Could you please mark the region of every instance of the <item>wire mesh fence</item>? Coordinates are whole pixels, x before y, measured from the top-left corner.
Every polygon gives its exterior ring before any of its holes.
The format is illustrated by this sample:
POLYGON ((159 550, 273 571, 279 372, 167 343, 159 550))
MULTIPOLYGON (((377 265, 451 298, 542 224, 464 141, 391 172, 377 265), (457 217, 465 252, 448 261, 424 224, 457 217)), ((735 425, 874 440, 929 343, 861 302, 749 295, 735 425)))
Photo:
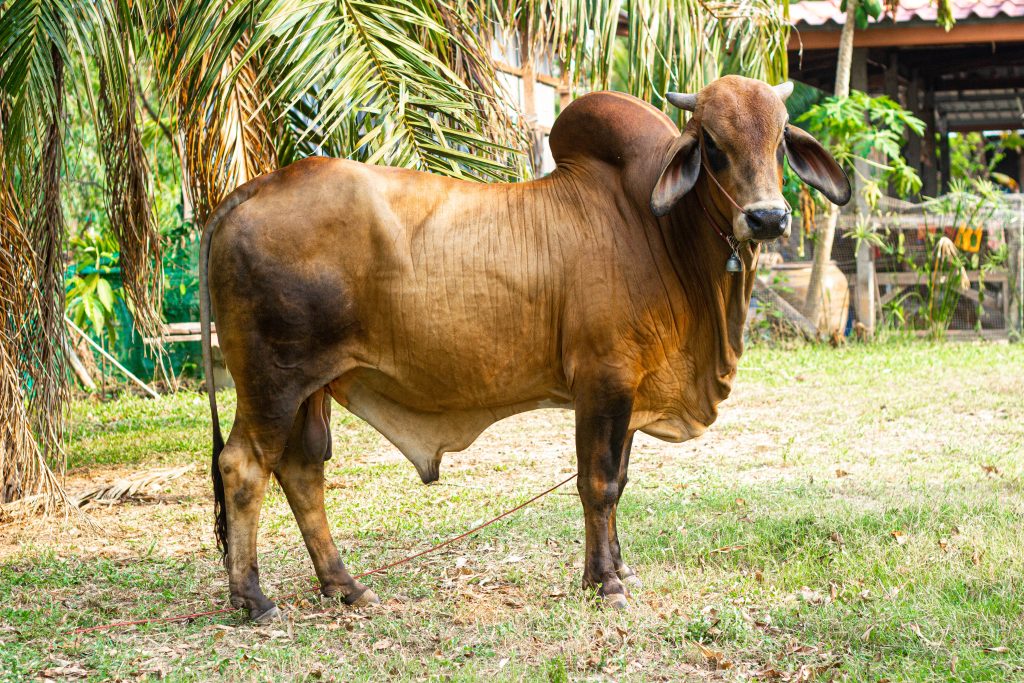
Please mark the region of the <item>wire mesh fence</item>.
MULTIPOLYGON (((1007 338, 1021 335, 1024 314, 1024 195, 985 194, 958 191, 917 204, 883 196, 871 211, 843 213, 840 219, 832 255, 834 279, 831 297, 833 309, 847 307, 828 322, 829 332, 849 334, 857 319, 857 311, 873 310, 874 327, 934 336, 1007 338), (872 297, 872 307, 858 306, 858 297, 872 297), (843 302, 837 300, 844 284, 847 288, 843 302), (859 248, 867 249, 857 265, 859 248)), ((801 303, 803 271, 809 272, 816 245, 798 221, 790 238, 773 246, 766 261, 772 265, 773 281, 795 305, 801 303)))

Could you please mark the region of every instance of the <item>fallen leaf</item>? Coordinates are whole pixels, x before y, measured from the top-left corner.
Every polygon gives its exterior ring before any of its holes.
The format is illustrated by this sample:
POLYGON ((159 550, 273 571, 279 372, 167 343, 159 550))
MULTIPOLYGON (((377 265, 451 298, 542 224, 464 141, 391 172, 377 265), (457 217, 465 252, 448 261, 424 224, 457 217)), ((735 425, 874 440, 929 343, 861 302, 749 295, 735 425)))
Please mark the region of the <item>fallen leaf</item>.
POLYGON ((921 641, 931 646, 935 646, 937 644, 935 642, 925 637, 922 632, 919 626, 915 623, 911 623, 906 625, 921 641))
POLYGON ((906 544, 909 539, 908 535, 902 530, 894 530, 889 533, 896 540, 897 544, 901 546, 906 544))
POLYGON ((83 678, 88 676, 88 671, 75 664, 69 664, 69 665, 46 669, 42 672, 42 676, 48 678, 83 678))
POLYGON ((1001 474, 999 470, 996 466, 992 465, 984 465, 983 463, 982 468, 985 473, 990 476, 1000 476, 1001 474))
POLYGON ((848 476, 849 476, 849 472, 842 469, 835 469, 835 474, 837 478, 842 478, 848 476))
POLYGON ((825 601, 825 597, 819 592, 811 589, 805 586, 800 589, 798 596, 805 602, 809 604, 816 605, 821 604, 825 601))
POLYGON ((948 552, 948 539, 940 538, 938 541, 939 548, 944 552, 948 552))
POLYGON ((387 638, 382 638, 374 643, 371 648, 376 651, 382 651, 390 648, 393 644, 391 639, 387 638))
POLYGON ((842 536, 839 532, 833 532, 830 536, 830 540, 835 543, 842 548, 844 545, 844 540, 842 536))
POLYGON ((736 544, 722 547, 711 550, 708 554, 716 554, 727 553, 742 549, 746 547, 746 544, 736 544))
POLYGON ((791 680, 795 681, 804 682, 814 680, 821 674, 839 665, 839 660, 818 665, 805 665, 800 668, 791 680))
POLYGON ((868 642, 873 631, 875 627, 874 625, 870 625, 861 636, 861 640, 864 642, 868 642))
POLYGON ((977 550, 975 550, 972 555, 972 562, 975 566, 979 566, 981 564, 982 552, 977 550))
POLYGON ((994 647, 986 647, 982 648, 982 651, 987 653, 1002 654, 1008 653, 1010 650, 1010 648, 1006 646, 998 646, 994 647))
POLYGON ((723 652, 710 648, 700 643, 696 642, 694 643, 704 657, 713 665, 715 669, 728 669, 732 668, 732 662, 726 659, 723 652))
POLYGON ((816 652, 816 648, 811 646, 801 644, 794 640, 790 640, 785 647, 785 653, 787 656, 797 654, 811 654, 816 652))

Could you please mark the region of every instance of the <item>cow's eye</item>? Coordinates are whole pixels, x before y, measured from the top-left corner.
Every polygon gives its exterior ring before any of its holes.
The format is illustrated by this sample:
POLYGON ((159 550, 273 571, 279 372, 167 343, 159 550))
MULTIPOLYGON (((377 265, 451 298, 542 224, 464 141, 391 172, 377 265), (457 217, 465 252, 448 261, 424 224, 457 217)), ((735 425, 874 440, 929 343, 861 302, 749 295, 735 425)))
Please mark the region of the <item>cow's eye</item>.
POLYGON ((727 165, 728 160, 725 154, 717 145, 711 137, 706 131, 702 131, 703 140, 706 153, 710 164, 713 171, 720 171, 727 165))

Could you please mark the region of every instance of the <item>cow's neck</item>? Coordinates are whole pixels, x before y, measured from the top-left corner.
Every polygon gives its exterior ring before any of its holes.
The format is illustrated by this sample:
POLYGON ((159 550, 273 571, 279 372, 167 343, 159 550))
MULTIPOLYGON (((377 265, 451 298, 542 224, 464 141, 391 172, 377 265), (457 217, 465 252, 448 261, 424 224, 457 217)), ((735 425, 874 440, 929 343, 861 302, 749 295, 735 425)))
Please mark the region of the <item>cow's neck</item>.
POLYGON ((681 200, 671 215, 671 221, 663 222, 662 229, 668 231, 665 240, 692 317, 680 326, 681 340, 688 356, 694 360, 694 381, 706 384, 706 396, 713 405, 728 395, 743 346, 743 334, 755 277, 757 252, 747 244, 741 245, 739 253, 745 267, 743 274, 726 272, 726 263, 732 249, 708 221, 715 220, 723 231, 731 232, 729 213, 725 208, 724 198, 715 196, 707 179, 701 177, 694 189, 681 200))

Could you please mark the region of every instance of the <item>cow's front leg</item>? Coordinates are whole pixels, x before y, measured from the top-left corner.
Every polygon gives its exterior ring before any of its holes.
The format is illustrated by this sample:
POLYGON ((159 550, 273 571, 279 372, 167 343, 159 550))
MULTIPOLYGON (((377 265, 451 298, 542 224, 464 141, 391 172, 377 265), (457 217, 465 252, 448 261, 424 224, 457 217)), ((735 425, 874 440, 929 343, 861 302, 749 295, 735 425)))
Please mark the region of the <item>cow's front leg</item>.
POLYGON ((576 402, 577 429, 578 487, 585 515, 586 545, 583 584, 585 588, 597 587, 606 604, 615 608, 627 607, 626 590, 618 574, 612 551, 613 512, 620 494, 619 475, 632 409, 632 392, 606 382, 595 384, 595 389, 579 396, 576 402))
POLYGON ((618 499, 612 509, 609 520, 609 530, 610 550, 617 575, 624 583, 627 589, 627 597, 630 590, 642 588, 642 583, 635 573, 622 559, 620 543, 617 532, 617 510, 618 504, 621 499, 628 480, 627 472, 633 439, 635 431, 630 430, 627 434, 624 444, 619 466, 618 483, 618 499))

